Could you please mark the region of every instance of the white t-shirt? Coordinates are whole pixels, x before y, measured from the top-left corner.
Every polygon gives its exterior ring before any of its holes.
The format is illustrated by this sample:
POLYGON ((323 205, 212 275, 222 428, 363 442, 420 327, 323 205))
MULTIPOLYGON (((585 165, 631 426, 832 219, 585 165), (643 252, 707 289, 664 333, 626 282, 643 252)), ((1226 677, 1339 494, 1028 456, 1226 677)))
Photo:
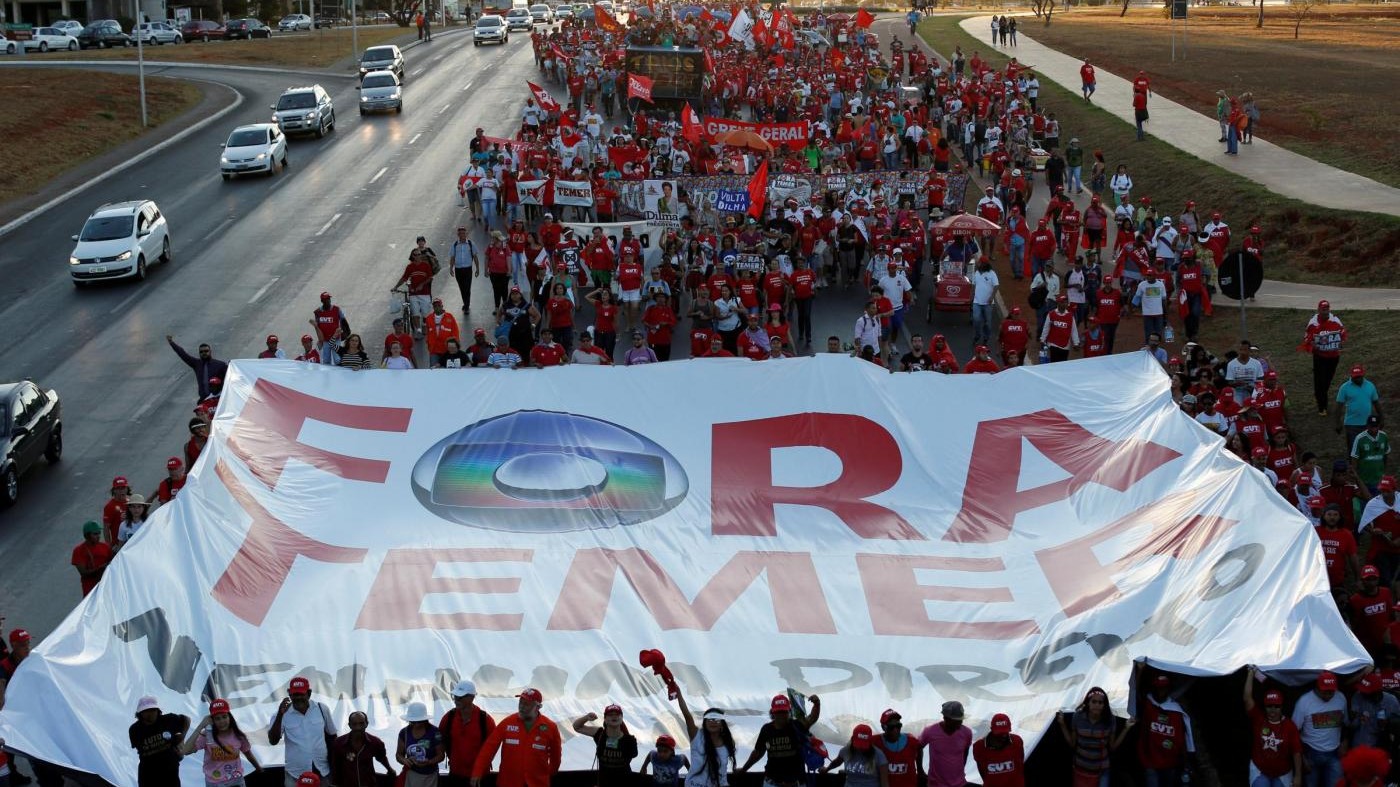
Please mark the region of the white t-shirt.
POLYGON ((1321 751, 1334 751, 1339 748, 1347 718, 1347 704, 1345 696, 1337 691, 1331 699, 1325 702, 1319 697, 1316 691, 1309 691, 1298 699, 1293 711, 1292 718, 1300 733, 1301 742, 1310 748, 1321 751))
POLYGON ((1255 382, 1262 379, 1264 374, 1264 368, 1258 358, 1252 357, 1246 362, 1242 362, 1237 358, 1233 359, 1227 364, 1225 376, 1226 380, 1234 385, 1237 400, 1243 401, 1242 397, 1252 393, 1252 388, 1255 382))
POLYGON ((1167 291, 1165 283, 1160 280, 1154 281, 1143 280, 1138 286, 1134 299, 1134 303, 1140 303, 1142 316, 1164 316, 1165 304, 1167 297, 1167 291))
POLYGON ((992 302, 995 290, 999 283, 998 276, 994 270, 990 269, 986 271, 973 270, 970 278, 974 286, 974 303, 981 305, 988 305, 992 302))

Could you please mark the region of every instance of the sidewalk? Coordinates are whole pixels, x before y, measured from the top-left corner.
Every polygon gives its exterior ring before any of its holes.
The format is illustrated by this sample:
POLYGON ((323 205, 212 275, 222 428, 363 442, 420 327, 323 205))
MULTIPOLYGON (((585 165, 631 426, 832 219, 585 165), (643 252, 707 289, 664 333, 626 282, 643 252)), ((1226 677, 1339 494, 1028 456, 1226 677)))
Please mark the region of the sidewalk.
MULTIPOLYGON (((1266 279, 1250 307, 1315 309, 1317 299, 1328 299, 1335 310, 1400 310, 1400 289, 1330 287, 1277 281, 1266 279)), ((1180 144, 1175 139, 1163 137, 1165 141, 1203 158, 1214 156, 1211 160, 1246 177, 1252 177, 1238 166, 1250 163, 1245 157, 1266 147, 1308 166, 1330 171, 1340 177, 1360 181, 1391 193, 1391 197, 1376 197, 1385 211, 1400 215, 1400 191, 1326 166, 1259 140, 1245 149, 1254 149, 1238 157, 1227 157, 1216 143, 1218 128, 1214 121, 1179 105, 1154 96, 1150 103, 1153 131, 1162 132, 1168 123, 1159 123, 1159 119, 1173 111, 1186 117, 1182 123, 1190 123, 1193 115, 1203 123, 1209 144, 1201 146, 1201 152, 1180 144)), ((1078 61, 1030 40, 1018 29, 1018 47, 1013 51, 1020 62, 1034 64, 1036 71, 1078 93, 1078 61), (1045 65, 1054 64, 1057 60, 1067 62, 1071 81, 1065 82, 1045 65)), ((1120 98, 1094 102, 1109 108, 1117 100, 1115 115, 1132 125, 1130 83, 1099 70, 1096 97, 1112 95, 1104 90, 1110 80, 1121 89, 1120 98)), ((979 41, 983 40, 981 34, 989 25, 989 17, 976 17, 962 22, 963 29, 979 41)), ((881 39, 907 31, 901 19, 882 16, 877 23, 888 26, 881 39)), ((1038 189, 1032 199, 1031 212, 1044 211, 1046 200, 1044 189, 1038 189)), ((1219 294, 1216 303, 1233 305, 1238 303, 1219 294)), ((932 53, 932 48, 919 36, 918 45, 932 53)), ((1310 194, 1300 197, 1321 205, 1310 194)), ((943 53, 935 53, 943 60, 949 60, 943 53)), ((1289 177, 1297 185, 1299 178, 1289 177)))
MULTIPOLYGON (((1268 142, 1256 136, 1252 145, 1242 146, 1238 156, 1225 156, 1223 143, 1218 143, 1219 126, 1215 119, 1154 94, 1149 99, 1150 120, 1146 127, 1149 134, 1179 149, 1253 181, 1278 194, 1328 208, 1400 216, 1400 189, 1331 167, 1268 142)), ((1080 93, 1079 60, 1038 43, 1029 34, 1032 26, 1018 28, 1019 45, 1013 49, 995 46, 996 51, 1017 56, 1019 62, 1030 65, 1038 75, 1054 81, 1076 95, 1080 93)), ((1094 104, 1133 125, 1131 81, 1099 68, 1094 104)), ((963 30, 986 46, 990 16, 965 18, 960 24, 963 30)))

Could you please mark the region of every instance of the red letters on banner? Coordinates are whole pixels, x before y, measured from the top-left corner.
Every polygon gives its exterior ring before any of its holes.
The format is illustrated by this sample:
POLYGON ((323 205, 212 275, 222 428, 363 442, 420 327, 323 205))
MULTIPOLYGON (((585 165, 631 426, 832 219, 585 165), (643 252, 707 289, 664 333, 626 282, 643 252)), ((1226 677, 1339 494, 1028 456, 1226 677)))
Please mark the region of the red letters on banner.
POLYGON ((771 143, 798 149, 806 146, 810 133, 808 122, 770 123, 758 123, 708 116, 703 118, 704 132, 712 138, 729 130, 740 129, 753 131, 771 143))

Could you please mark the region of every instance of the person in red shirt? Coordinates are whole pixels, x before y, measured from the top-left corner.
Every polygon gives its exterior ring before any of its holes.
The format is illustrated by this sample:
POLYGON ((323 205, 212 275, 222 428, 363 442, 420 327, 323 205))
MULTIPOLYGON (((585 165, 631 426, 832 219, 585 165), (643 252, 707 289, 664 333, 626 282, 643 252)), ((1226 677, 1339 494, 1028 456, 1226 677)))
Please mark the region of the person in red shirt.
POLYGON ((317 333, 321 344, 319 355, 322 364, 336 365, 339 360, 337 350, 339 341, 344 337, 349 335, 350 330, 348 320, 343 310, 337 305, 333 305, 331 293, 323 291, 320 295, 320 308, 313 311, 313 316, 309 321, 317 333))
POLYGON ((405 326, 402 318, 394 318, 392 325, 392 330, 385 337, 383 344, 383 352, 381 359, 388 356, 390 352, 389 348, 393 343, 398 343, 403 351, 411 357, 414 344, 413 336, 405 330, 405 326))
POLYGON ((1082 338, 1083 346, 1083 358, 1089 358, 1098 357, 1109 354, 1108 343, 1108 336, 1094 314, 1089 314, 1086 319, 1084 334, 1082 338))
POLYGON ((490 734, 482 746, 472 770, 471 787, 479 787, 498 751, 502 753, 501 761, 496 783, 499 787, 550 787, 552 778, 560 769, 562 745, 557 725, 539 712, 543 699, 538 689, 527 688, 519 695, 518 712, 502 720, 490 734))
POLYGON ((1028 247, 1031 257, 1031 276, 1039 274, 1044 266, 1052 262, 1056 251, 1056 238, 1054 232, 1048 228, 1048 220, 1043 218, 1038 221, 1038 226, 1030 235, 1028 247))
POLYGON ((552 330, 546 327, 540 331, 540 341, 534 345, 530 352, 530 365, 536 368, 545 368, 564 364, 567 359, 567 354, 563 346, 555 342, 552 330))
POLYGON ((457 682, 451 690, 454 707, 446 712, 438 724, 449 768, 446 783, 452 787, 464 787, 469 781, 474 764, 485 742, 497 726, 497 722, 483 710, 475 705, 477 690, 473 681, 464 679, 457 682))
POLYGON ((572 352, 573 346, 574 315, 576 308, 568 293, 565 283, 556 280, 552 287, 552 292, 545 304, 546 321, 554 336, 563 347, 566 354, 572 352))
POLYGON ((298 355, 295 360, 300 362, 315 363, 320 363, 320 355, 315 346, 314 338, 310 335, 301 336, 302 354, 298 355))
POLYGON ((596 289, 605 289, 610 287, 613 268, 615 267, 615 259, 611 246, 600 227, 595 227, 588 243, 582 251, 590 271, 593 284, 596 289))
POLYGON ((816 293, 818 281, 816 272, 810 268, 806 258, 799 255, 795 261, 795 269, 789 278, 791 296, 797 312, 797 342, 810 346, 812 338, 812 308, 816 293))
POLYGON ((759 286, 753 271, 741 270, 739 274, 739 280, 735 288, 735 293, 743 307, 751 313, 757 313, 760 309, 759 286))
POLYGON ((1150 117, 1147 108, 1148 91, 1144 89, 1138 89, 1135 84, 1132 99, 1136 128, 1137 140, 1142 142, 1145 138, 1145 132, 1143 127, 1150 117))
POLYGON ((694 357, 719 358, 732 358, 737 356, 730 352, 723 346, 723 339, 718 335, 714 335, 710 340, 707 351, 694 357))
POLYGON ((79 573, 83 598, 87 596, 96 586, 114 557, 114 551, 110 545, 102 541, 103 527, 96 522, 88 521, 83 526, 83 541, 73 549, 71 563, 79 573))
POLYGON ((1073 312, 1069 310, 1067 295, 1061 294, 1056 297, 1056 308, 1047 312, 1040 338, 1041 344, 1047 348, 1051 363, 1068 360, 1071 348, 1079 347, 1080 339, 1073 312))
POLYGON ((1319 494, 1324 500, 1326 504, 1335 505, 1339 508, 1343 527, 1355 532, 1357 523, 1356 510, 1364 508, 1368 500, 1366 492, 1350 469, 1348 461, 1344 459, 1336 459, 1332 466, 1332 471, 1327 483, 1320 487, 1319 494))
POLYGON ((778 260, 770 260, 761 281, 764 302, 770 309, 774 305, 778 306, 780 312, 786 308, 790 294, 790 289, 788 280, 779 269, 778 260))
POLYGON ((637 325, 641 308, 642 292, 644 281, 644 270, 638 256, 629 249, 623 248, 621 252, 621 260, 618 265, 616 276, 619 287, 619 297, 625 308, 625 329, 629 329, 637 325))
POLYGON ((461 338, 459 329, 454 315, 445 311, 442 298, 433 298, 432 303, 432 311, 423 318, 427 349, 430 355, 429 365, 433 368, 440 367, 447 352, 447 340, 456 339, 460 346, 461 338))
POLYGON ((1149 781, 1155 776, 1157 785, 1180 785, 1180 775, 1189 763, 1187 755, 1195 755, 1194 739, 1189 717, 1177 702, 1171 698, 1171 682, 1169 676, 1160 674, 1153 679, 1150 692, 1139 705, 1139 721, 1138 756, 1143 770, 1158 772, 1149 776, 1149 781))
MULTIPOLYGON (((191 469, 197 460, 208 440, 208 433, 209 425, 207 421, 197 417, 191 417, 188 422, 188 430, 191 436, 184 447, 185 466, 191 469)), ((118 526, 121 521, 118 517, 118 526)))
POLYGON ((648 343, 659 361, 666 361, 670 359, 673 330, 679 321, 669 303, 669 298, 664 292, 656 291, 653 302, 646 310, 642 318, 646 330, 648 343))
MULTIPOLYGON (((1339 603, 1346 598, 1345 591, 1348 573, 1355 577, 1359 577, 1361 572, 1358 556, 1358 546, 1350 528, 1346 527, 1343 521, 1340 507, 1334 504, 1324 504, 1320 523, 1315 530, 1323 551, 1329 584, 1339 603)), ((1400 646, 1400 640, 1395 643, 1400 646)))
POLYGON ((1081 82, 1081 90, 1085 101, 1092 103, 1092 95, 1096 89, 1096 77, 1095 70, 1088 59, 1086 58, 1080 68, 1081 82))
POLYGON ((991 718, 989 734, 973 743, 972 756, 982 778, 984 787, 1026 787, 1024 745, 1020 736, 1011 733, 1011 722, 1007 714, 997 713, 991 718))
POLYGON ((1329 404, 1329 391, 1340 361, 1340 354, 1348 337, 1347 330, 1340 319, 1330 312, 1330 303, 1326 300, 1320 300, 1317 306, 1317 313, 1307 322, 1302 348, 1311 353, 1315 397, 1319 415, 1327 415, 1329 404))
POLYGON ((548 212, 544 214, 543 221, 538 230, 539 237, 545 248, 552 252, 559 243, 562 237, 564 229, 563 225, 555 221, 553 214, 548 212))
POLYGON ((168 503, 174 499, 187 480, 184 462, 179 456, 173 456, 168 458, 166 465, 168 476, 159 483, 156 491, 148 497, 158 505, 168 503))
POLYGON ((767 309, 768 319, 764 326, 764 330, 768 333, 771 345, 775 339, 781 340, 782 345, 786 347, 790 344, 790 326, 783 321, 783 307, 776 303, 771 303, 767 309))
POLYGON ((708 356, 714 340, 718 338, 718 334, 711 328, 697 323, 690 331, 690 357, 696 358, 708 356))
POLYGON ((1285 410, 1287 399, 1285 390, 1278 382, 1278 375, 1276 371, 1270 370, 1265 372, 1263 386, 1255 391, 1253 395, 1254 402, 1270 433, 1285 428, 1286 422, 1285 410))
POLYGON ((995 361, 991 358, 989 348, 985 345, 978 345, 975 349, 974 357, 969 360, 962 370, 964 374, 981 373, 995 374, 1001 370, 995 361))
POLYGON ((126 476, 117 476, 112 481, 110 494, 111 498, 106 503, 102 511, 103 537, 108 545, 117 543, 117 533, 125 513, 128 499, 131 493, 131 488, 126 476))
POLYGON ((434 275, 432 264, 427 255, 415 248, 410 254, 409 260, 394 287, 406 285, 411 309, 412 331, 421 336, 423 332, 422 321, 432 307, 432 280, 434 275))
POLYGON ((999 329, 998 340, 1003 365, 1008 368, 1020 365, 1025 356, 1025 352, 1030 340, 1030 328, 1027 322, 1020 317, 1021 309, 1018 305, 1011 308, 1009 315, 1003 320, 999 329), (1017 363, 1012 363, 1009 355, 1014 352, 1017 357, 1017 363))
POLYGON ((1374 565, 1366 565, 1361 568, 1361 589, 1348 599, 1346 610, 1352 631, 1374 659, 1379 659, 1386 631, 1391 620, 1391 608, 1394 603, 1390 589, 1380 586, 1380 572, 1374 565))
POLYGON ((1264 694, 1263 710, 1256 707, 1254 700, 1254 685, 1256 681, 1263 683, 1264 677, 1251 668, 1243 689, 1244 705, 1251 724, 1251 745, 1248 784, 1253 785, 1261 776, 1279 783, 1301 784, 1303 777, 1303 750, 1298 730, 1294 722, 1283 714, 1283 694, 1274 688, 1264 694), (1291 773, 1291 783, 1287 780, 1291 773))

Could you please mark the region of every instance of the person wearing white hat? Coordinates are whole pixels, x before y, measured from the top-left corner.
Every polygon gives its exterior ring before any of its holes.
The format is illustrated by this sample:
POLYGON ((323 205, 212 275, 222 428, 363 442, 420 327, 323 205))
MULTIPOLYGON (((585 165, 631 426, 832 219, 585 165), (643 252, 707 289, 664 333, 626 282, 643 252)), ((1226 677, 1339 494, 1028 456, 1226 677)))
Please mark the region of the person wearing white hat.
POLYGON ((1166 270, 1169 276, 1175 272, 1177 265, 1177 250, 1179 234, 1170 217, 1163 217, 1153 237, 1153 252, 1155 256, 1155 266, 1159 269, 1166 270))
POLYGON ((484 743, 496 727, 496 720, 475 704, 477 688, 472 680, 458 680, 451 691, 455 706, 444 714, 438 725, 442 736, 444 749, 449 765, 448 774, 444 780, 448 787, 469 787, 472 768, 484 743))
POLYGON ((183 715, 162 713, 157 699, 152 696, 143 696, 138 702, 135 714, 137 720, 129 727, 129 739, 131 747, 137 751, 139 759, 137 783, 139 787, 180 787, 179 773, 180 749, 190 725, 190 719, 183 715))
POLYGON ((438 765, 446 757, 441 734, 438 728, 430 723, 427 706, 422 702, 413 702, 408 705, 407 712, 400 717, 408 724, 398 733, 397 760, 404 768, 404 787, 436 787, 438 780, 438 765))

